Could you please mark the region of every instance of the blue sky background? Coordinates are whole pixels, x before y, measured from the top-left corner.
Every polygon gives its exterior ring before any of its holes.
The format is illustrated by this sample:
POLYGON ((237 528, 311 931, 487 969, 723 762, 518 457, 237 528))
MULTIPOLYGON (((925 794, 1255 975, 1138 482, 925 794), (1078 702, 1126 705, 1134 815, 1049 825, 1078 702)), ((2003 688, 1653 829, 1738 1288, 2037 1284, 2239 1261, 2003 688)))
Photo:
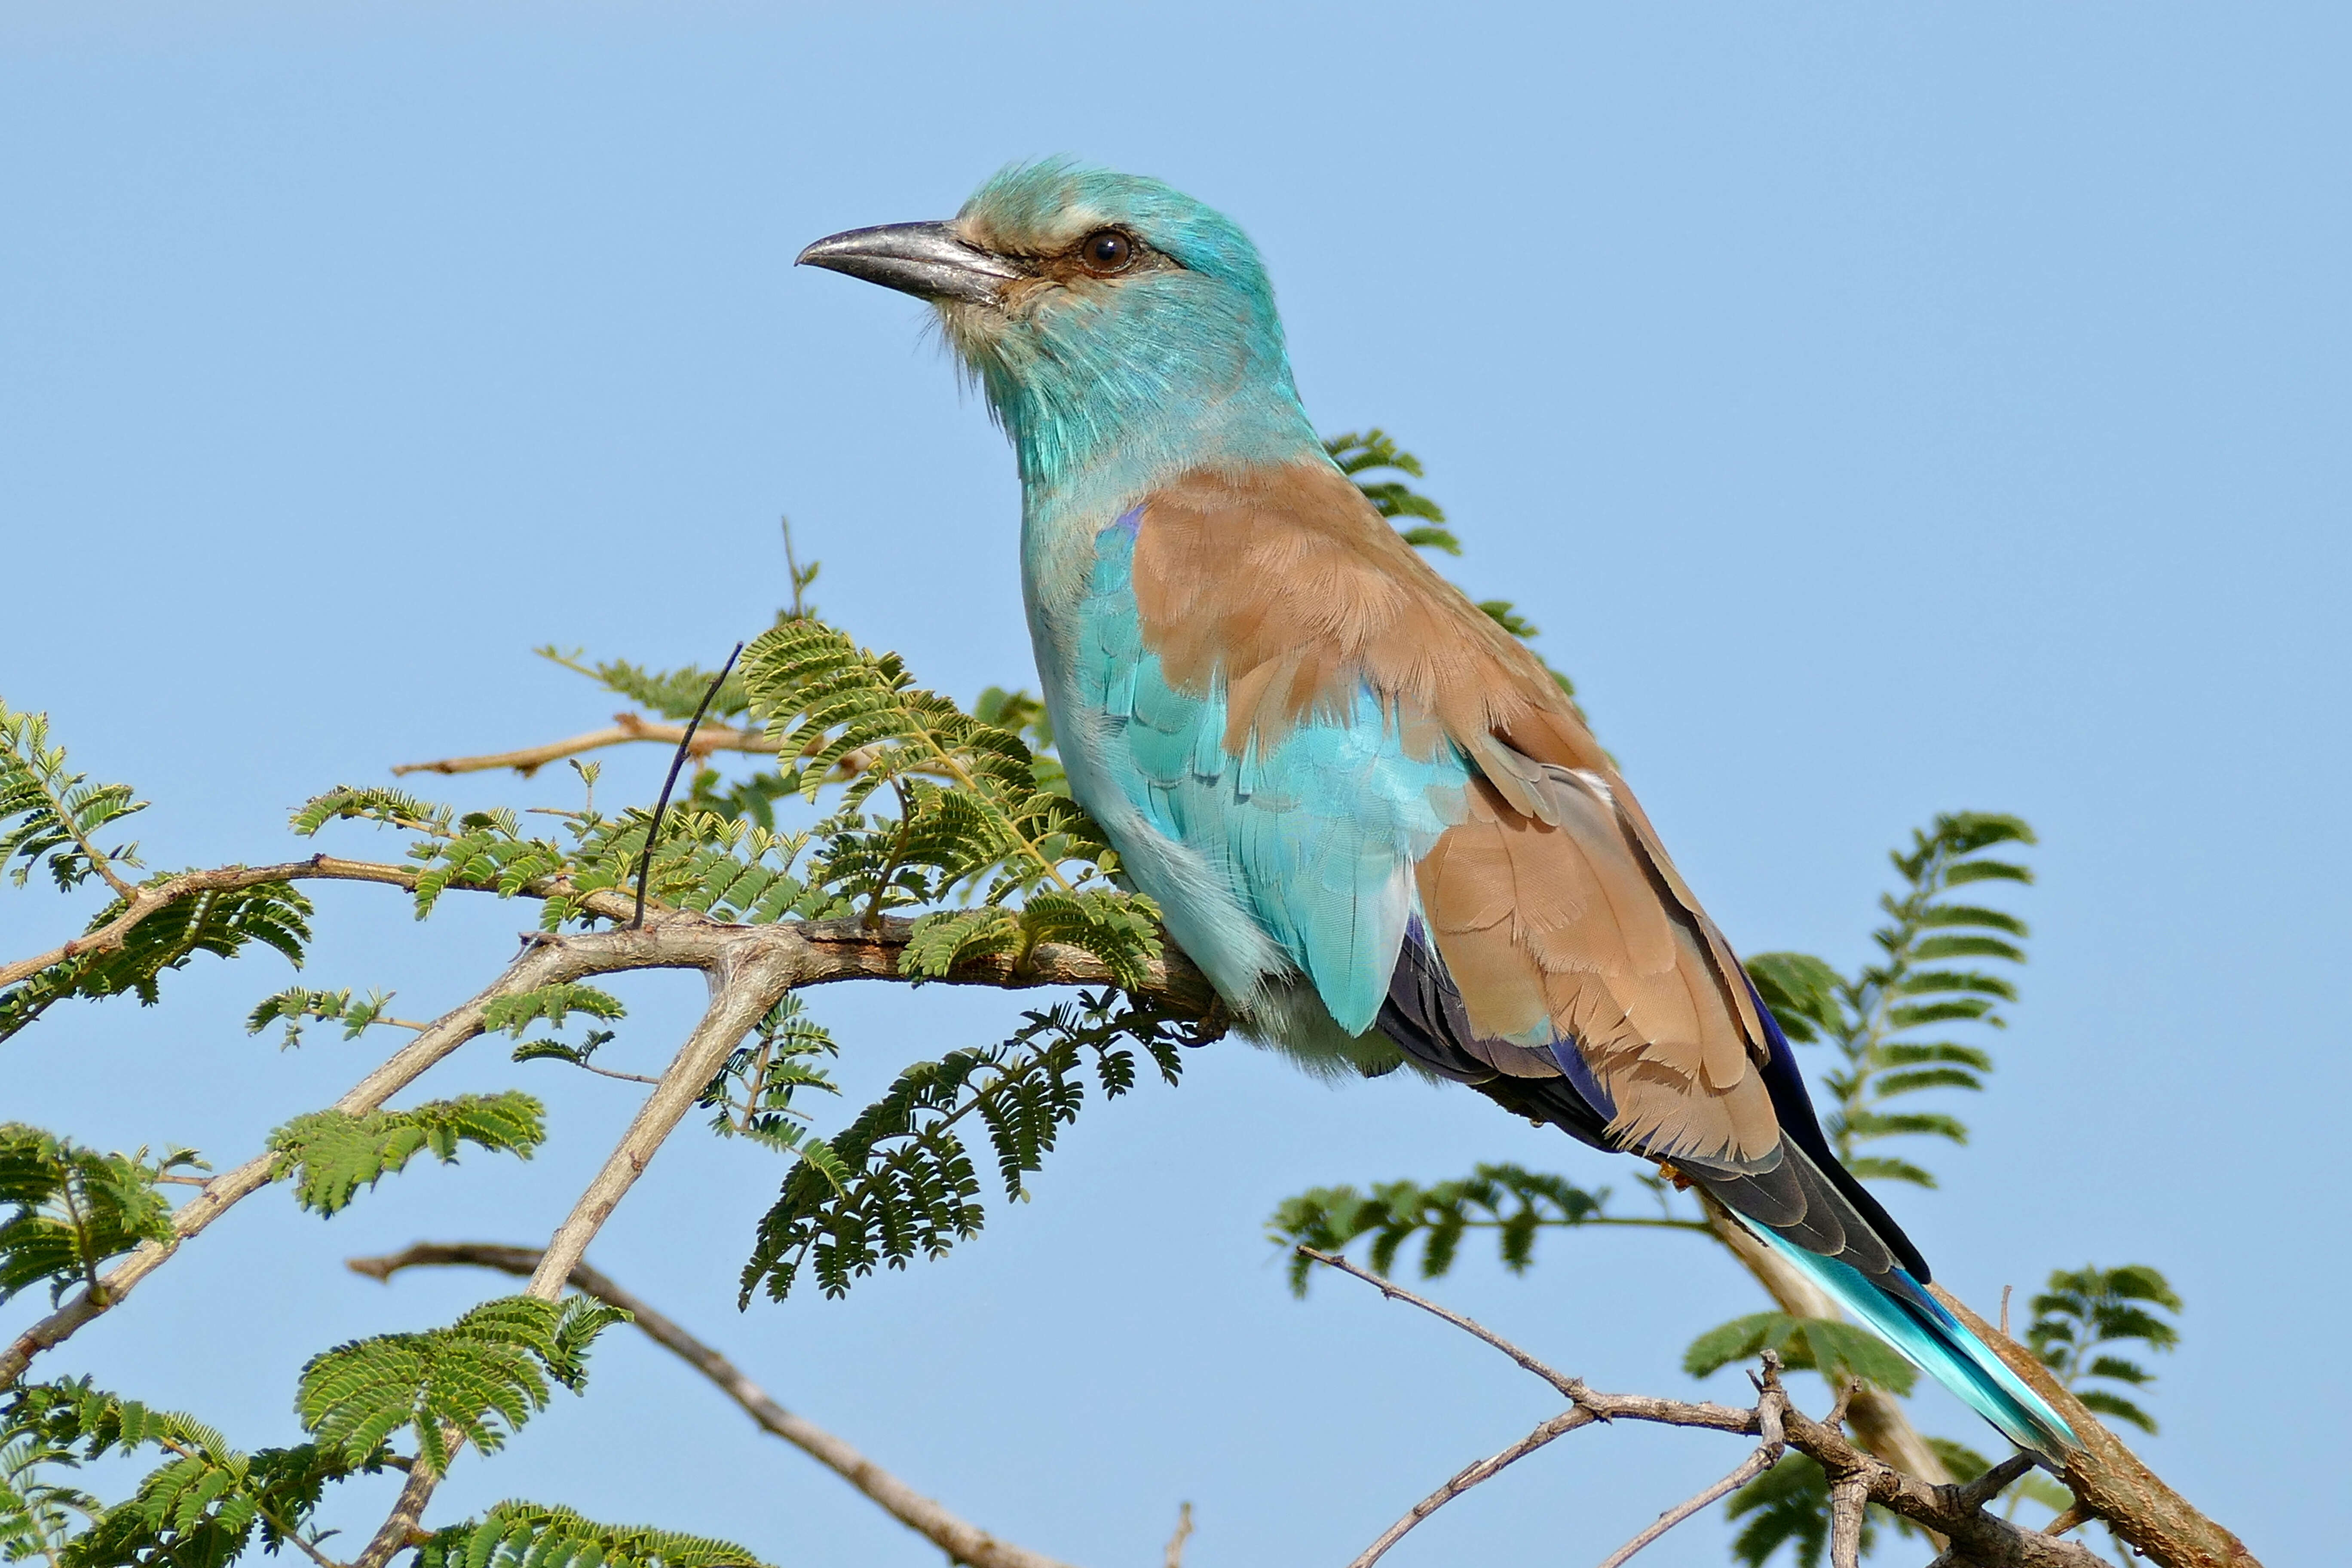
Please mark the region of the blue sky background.
MULTIPOLYGON (((1328 431, 1383 424, 1418 452, 1469 545, 1460 581, 1521 603, 1735 943, 1862 958, 1889 846, 1937 808, 2016 810, 2041 830, 2033 964, 1969 1149, 1932 1154, 1944 1186, 1892 1200, 1948 1283, 1981 1307, 2084 1259, 2158 1265, 2188 1298, 2183 1350, 2160 1363, 2151 1462, 2275 1563, 2320 1561, 2344 1540, 2345 1048, 2347 401, 2346 12, 2323 5, 1316 6, 116 5, 0 12, 0 695, 51 714, 84 767, 139 783, 154 864, 280 858, 285 811, 327 784, 593 727, 617 704, 527 652, 546 641, 659 663, 716 660, 785 594, 776 514, 824 562, 824 609, 952 693, 1025 679, 1008 455, 901 297, 787 266, 802 243, 844 226, 945 215, 1000 162, 1057 151, 1164 176, 1235 215, 1266 251, 1308 406, 1328 431)), ((1259 1224, 1296 1189, 1518 1159, 1631 1188, 1630 1173, 1455 1094, 1395 1081, 1331 1090, 1233 1043, 1198 1053, 1185 1086, 1091 1110, 1021 1205, 948 1261, 736 1316, 732 1277, 782 1171, 771 1155, 689 1135, 665 1151, 591 1256, 733 1355, 776 1394, 991 1529, 1084 1565, 1154 1561, 1181 1499, 1197 1506, 1194 1567, 1342 1562, 1439 1479, 1547 1414, 1543 1389, 1454 1334, 1329 1282, 1294 1303, 1259 1224)), ((294 1371, 337 1339, 440 1321, 502 1285, 463 1275, 362 1282, 337 1260, 426 1237, 543 1239, 628 1116, 632 1091, 476 1047, 426 1080, 431 1094, 520 1083, 550 1100, 556 1136, 538 1160, 414 1170, 328 1224, 258 1196, 46 1365, 199 1410, 252 1445, 291 1440, 294 1371)), ((937 1556, 633 1336, 612 1336, 590 1391, 444 1488, 436 1519, 514 1493, 741 1539, 774 1561, 927 1564, 937 1556)), ((188 1142, 232 1163, 374 1059, 324 1031, 288 1055, 237 1025, 288 974, 268 956, 174 976, 173 1007, 62 1009, 0 1050, 0 1110, 109 1147, 188 1142)), ((1474 1258, 1443 1293, 1598 1385, 1684 1393, 1680 1347, 1758 1300, 1742 1275, 1679 1236, 1553 1237, 1524 1280, 1474 1258)), ((1580 1434, 1440 1515, 1395 1563, 1591 1562, 1737 1457, 1710 1438, 1622 1430, 1580 1434)), ((530 911, 475 900, 416 928, 394 895, 325 889, 310 984, 398 987, 404 1014, 449 1005, 493 974, 530 911)), ((905 1061, 999 1030, 1018 1001, 873 987, 811 998, 844 1041, 852 1103, 905 1061)), ((666 1060, 699 991, 690 975, 633 982, 625 1066, 666 1060)), ((37 890, 0 898, 0 952, 47 946, 85 912, 37 890)), ((459 802, 571 803, 555 774, 452 783, 459 802)), ((1661 1566, 1723 1561, 1712 1519, 1650 1551, 1661 1566)), ((662 758, 615 759, 612 795, 653 793, 662 758)), ((1984 1440, 1964 1412, 1925 1400, 1928 1429, 1984 1440)), ((363 1531, 387 1499, 362 1493, 340 1517, 363 1531)))

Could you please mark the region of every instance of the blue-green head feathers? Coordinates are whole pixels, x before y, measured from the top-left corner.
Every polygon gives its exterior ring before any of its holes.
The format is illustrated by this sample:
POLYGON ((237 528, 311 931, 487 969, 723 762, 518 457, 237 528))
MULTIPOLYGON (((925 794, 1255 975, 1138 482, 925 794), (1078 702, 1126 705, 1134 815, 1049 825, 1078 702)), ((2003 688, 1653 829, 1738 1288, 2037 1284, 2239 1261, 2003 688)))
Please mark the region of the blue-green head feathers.
POLYGON ((1008 283, 1000 305, 952 300, 940 302, 947 335, 1019 449, 1024 477, 1051 487, 1114 451, 1126 468, 1163 471, 1207 458, 1291 458, 1314 437, 1297 401, 1271 285, 1255 246, 1230 218, 1159 181, 1052 160, 1011 166, 989 179, 961 208, 951 226, 971 245, 1023 264, 1030 276, 1008 283))
POLYGON ((1054 159, 1009 166, 983 183, 952 220, 851 231, 817 242, 800 259, 929 298, 939 309, 947 339, 1012 437, 1032 494, 1160 479, 1202 462, 1285 460, 1319 450, 1295 390, 1272 289, 1255 246, 1229 218, 1160 182, 1054 159))

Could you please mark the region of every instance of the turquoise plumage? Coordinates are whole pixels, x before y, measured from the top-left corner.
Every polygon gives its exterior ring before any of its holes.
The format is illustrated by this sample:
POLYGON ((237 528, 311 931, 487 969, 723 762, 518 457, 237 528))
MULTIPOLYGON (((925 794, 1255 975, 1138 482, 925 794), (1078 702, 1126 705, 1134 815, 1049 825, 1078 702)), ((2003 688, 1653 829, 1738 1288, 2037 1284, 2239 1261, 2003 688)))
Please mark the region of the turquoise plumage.
POLYGON ((1318 1071, 1380 1073, 1407 1063, 1601 1147, 1642 1154, 1699 1184, 1866 1324, 2023 1446, 2058 1465, 2075 1440, 2066 1423, 1926 1290, 1927 1265, 1881 1205, 1832 1157, 1781 1035, 1582 719, 1527 651, 1433 574, 1328 460, 1296 394, 1270 286, 1253 246, 1228 219, 1158 182, 1052 162, 1006 169, 949 221, 853 231, 817 242, 800 259, 926 297, 1014 444, 1024 487, 1022 549, 1027 616, 1071 787, 1250 1035, 1318 1071))

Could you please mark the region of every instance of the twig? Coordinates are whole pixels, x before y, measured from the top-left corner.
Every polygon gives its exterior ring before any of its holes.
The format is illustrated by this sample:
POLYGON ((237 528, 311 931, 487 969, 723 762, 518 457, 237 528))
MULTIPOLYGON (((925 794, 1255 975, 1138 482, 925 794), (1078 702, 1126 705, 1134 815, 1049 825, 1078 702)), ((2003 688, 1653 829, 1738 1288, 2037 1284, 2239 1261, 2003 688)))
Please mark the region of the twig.
MULTIPOLYGON (((1784 1442, 1820 1463, 1833 1494, 1842 1487, 1946 1538, 1951 1544, 1937 1561, 1946 1568, 2102 1568, 2103 1561, 2076 1542, 2030 1531, 1984 1511, 1982 1505, 2034 1463, 2032 1455, 2017 1455, 1968 1486, 1933 1486, 1863 1450, 1836 1427, 1811 1419, 1787 1405, 1769 1370, 1756 1408, 1745 1410, 1646 1396, 1601 1394, 1552 1372, 1535 1358, 1463 1317, 1328 1254, 1303 1247, 1299 1251, 1380 1288, 1385 1295, 1413 1303, 1496 1348, 1556 1388, 1573 1383, 1576 1409, 1554 1419, 1569 1429, 1584 1419, 1634 1418, 1667 1425, 1764 1436, 1768 1420, 1778 1420, 1784 1442)), ((1645 1535, 1649 1541, 1714 1498, 1706 1495, 1665 1517, 1645 1535)), ((2220 1560, 2158 1558, 2169 1568, 2220 1568, 2220 1560)), ((1440 1503, 1485 1478, 1465 1471, 1464 1485, 1441 1489, 1440 1503)), ((1752 1455, 1728 1486, 1740 1484, 1763 1468, 1752 1455)), ((2239 1568, 2250 1568, 2252 1557, 2241 1557, 2239 1568)))
POLYGON ((2042 1527, 2045 1533, 2054 1536, 2063 1535, 2096 1516, 2081 1502, 2076 1501, 2055 1516, 2042 1527))
POLYGON ((1410 1531, 1442 1507, 1527 1455, 1570 1431, 1591 1423, 1599 1418, 1591 1410, 1578 1407, 1545 1421, 1518 1441, 1496 1454, 1465 1467, 1398 1520, 1349 1564, 1349 1568, 1370 1568, 1410 1531))
MULTIPOLYGON (((801 1449, 955 1561, 977 1568, 1066 1568, 1058 1562, 1000 1540, 955 1515, 872 1462, 840 1437, 786 1410, 723 1356, 590 1265, 574 1263, 568 1281, 584 1294, 631 1313, 637 1328, 703 1374, 763 1429, 801 1449)), ((424 1266, 476 1266, 528 1278, 539 1272, 543 1256, 540 1249, 485 1243, 419 1243, 394 1255, 350 1259, 347 1266, 356 1272, 384 1281, 403 1268, 424 1266)))
MULTIPOLYGON (((499 752, 394 765, 390 771, 396 776, 426 772, 446 775, 510 768, 526 777, 546 764, 614 745, 640 742, 683 744, 689 727, 647 720, 633 712, 615 714, 614 726, 543 744, 499 752)), ((771 755, 781 750, 777 742, 758 731, 716 723, 704 726, 695 737, 694 752, 703 757, 719 751, 771 755)))
POLYGON ((661 1081, 658 1078, 597 1067, 586 1062, 573 1061, 572 1065, 589 1072, 613 1079, 651 1086, 657 1085, 661 1081))
POLYGON ((1184 1501, 1180 1506, 1179 1520, 1164 1552, 1163 1568, 1182 1568, 1182 1557, 1185 1545, 1193 1532, 1192 1507, 1190 1501, 1184 1501))
POLYGON ((1603 1563, 1601 1568, 1618 1568, 1642 1550, 1703 1509, 1743 1487, 1779 1462, 1786 1447, 1782 1425, 1787 1401, 1778 1384, 1778 1358, 1769 1352, 1757 1410, 1762 1440, 1758 1448, 1729 1473, 1701 1492, 1669 1510, 1603 1563))
POLYGON ((1563 1375, 1474 1321, 1421 1297, 1381 1276, 1360 1268, 1342 1255, 1328 1253, 1301 1244, 1296 1249, 1299 1254, 1376 1287, 1388 1299, 1404 1300, 1467 1332, 1507 1355, 1525 1370, 1545 1380, 1570 1400, 1580 1402, 1589 1392, 1580 1380, 1563 1375))
POLYGON ((636 876, 635 910, 630 923, 632 930, 643 927, 648 880, 665 815, 677 777, 689 753, 696 732, 728 675, 741 654, 744 644, 739 640, 718 674, 714 677, 681 736, 650 822, 636 876))

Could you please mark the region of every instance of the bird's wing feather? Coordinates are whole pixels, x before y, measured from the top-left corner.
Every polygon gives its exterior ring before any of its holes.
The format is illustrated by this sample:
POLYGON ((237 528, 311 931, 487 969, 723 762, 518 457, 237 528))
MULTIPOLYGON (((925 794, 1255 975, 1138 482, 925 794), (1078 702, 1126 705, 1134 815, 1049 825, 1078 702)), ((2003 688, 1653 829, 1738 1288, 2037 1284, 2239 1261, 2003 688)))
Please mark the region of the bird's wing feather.
MULTIPOLYGON (((1453 755, 1470 772, 1443 832, 1413 854, 1418 907, 1496 1070, 1531 1072, 1556 1046, 1580 1051, 1618 1146, 1733 1168, 1769 1159, 1780 1140, 1759 1068, 1768 1058, 1759 1011, 1737 963, 1570 703, 1528 651, 1438 576, 1334 468, 1302 463, 1193 471, 1148 498, 1134 541, 1131 571, 1139 638, 1172 690, 1223 697, 1222 750, 1230 757, 1272 753, 1307 735, 1378 729, 1398 762, 1453 755)), ((1278 877, 1253 889, 1278 903, 1288 899, 1278 877)), ((1307 965, 1330 1002, 1331 979, 1307 965)))

